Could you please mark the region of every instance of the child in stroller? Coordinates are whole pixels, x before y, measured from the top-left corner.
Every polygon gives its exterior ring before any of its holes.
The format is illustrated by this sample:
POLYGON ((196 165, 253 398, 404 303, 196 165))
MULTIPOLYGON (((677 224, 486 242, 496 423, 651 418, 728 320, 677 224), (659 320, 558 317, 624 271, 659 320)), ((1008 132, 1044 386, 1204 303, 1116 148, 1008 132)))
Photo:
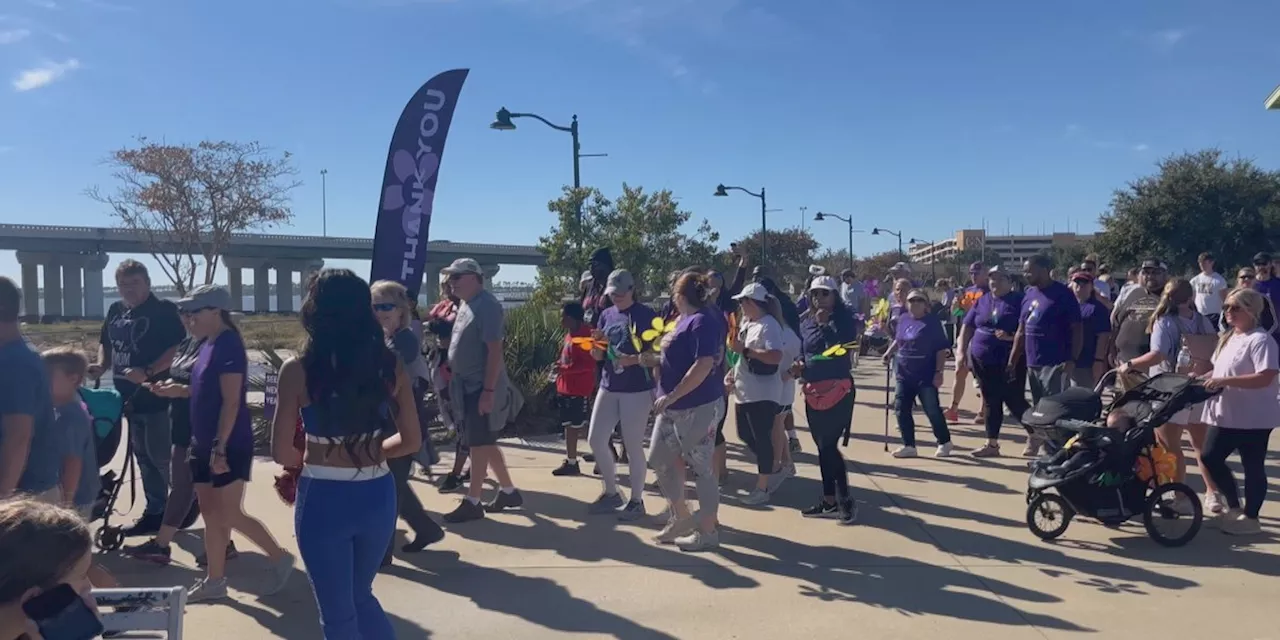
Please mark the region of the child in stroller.
POLYGON ((1170 482, 1169 454, 1156 443, 1153 431, 1182 409, 1204 401, 1214 395, 1193 378, 1171 372, 1157 375, 1120 394, 1104 410, 1100 393, 1115 377, 1114 371, 1103 376, 1096 389, 1072 388, 1063 393, 1044 398, 1023 417, 1024 428, 1053 445, 1054 453, 1032 463, 1027 492, 1027 524, 1034 534, 1047 541, 1063 534, 1075 514, 1097 519, 1107 526, 1115 526, 1140 515, 1150 537, 1164 546, 1181 546, 1193 539, 1202 524, 1203 512, 1194 492, 1184 484, 1170 482), (1188 518, 1190 525, 1182 534, 1168 535, 1161 529, 1167 521, 1188 518))

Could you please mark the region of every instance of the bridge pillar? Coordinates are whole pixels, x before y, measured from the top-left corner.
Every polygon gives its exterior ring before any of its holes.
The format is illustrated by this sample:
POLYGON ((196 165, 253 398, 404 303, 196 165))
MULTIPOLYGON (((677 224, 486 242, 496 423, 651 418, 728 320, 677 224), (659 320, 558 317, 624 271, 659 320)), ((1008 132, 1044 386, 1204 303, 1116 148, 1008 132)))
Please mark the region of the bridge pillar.
POLYGON ((44 306, 42 317, 54 319, 61 318, 63 314, 62 283, 62 265, 60 261, 60 256, 49 256, 48 260, 43 263, 44 306))
POLYGON ((492 284, 494 278, 500 270, 500 264, 481 264, 482 271, 484 272, 484 277, 486 284, 492 284))
POLYGON ((278 261, 275 265, 276 281, 276 311, 282 313, 293 313, 293 273, 296 269, 294 263, 278 261))
POLYGON ((228 287, 232 305, 231 311, 243 312, 243 294, 242 271, 239 265, 233 266, 227 263, 228 279, 228 287))
POLYGON ((37 257, 26 252, 17 251, 17 259, 21 267, 21 283, 23 298, 23 320, 30 322, 35 322, 39 320, 40 312, 39 262, 37 257))
POLYGON ((307 261, 303 263, 300 269, 299 288, 299 297, 305 301, 309 287, 310 282, 324 267, 324 262, 321 258, 315 260, 307 261))
POLYGON ((103 253, 83 255, 84 285, 84 316, 90 318, 105 318, 105 292, 103 280, 103 273, 108 261, 108 255, 103 253))
POLYGON ((270 270, 267 264, 261 264, 253 267, 254 275, 254 306, 253 311, 256 313, 265 313, 270 311, 270 270))
POLYGON ((63 305, 64 315, 69 318, 79 318, 84 316, 84 303, 82 283, 82 269, 83 259, 79 254, 72 256, 65 256, 63 260, 63 305))

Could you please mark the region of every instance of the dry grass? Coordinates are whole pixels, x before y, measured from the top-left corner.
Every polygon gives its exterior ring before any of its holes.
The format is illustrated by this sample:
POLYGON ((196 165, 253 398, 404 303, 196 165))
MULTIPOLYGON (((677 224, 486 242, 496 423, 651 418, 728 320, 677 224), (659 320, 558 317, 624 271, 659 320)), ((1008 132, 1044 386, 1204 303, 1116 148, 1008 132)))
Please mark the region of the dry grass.
MULTIPOLYGON (((266 315, 242 316, 238 322, 246 344, 249 349, 278 351, 295 349, 302 343, 303 333, 297 317, 266 315)), ((37 349, 42 350, 59 346, 71 346, 82 350, 89 354, 97 353, 102 321, 80 321, 54 324, 28 324, 23 327, 24 334, 37 349)))

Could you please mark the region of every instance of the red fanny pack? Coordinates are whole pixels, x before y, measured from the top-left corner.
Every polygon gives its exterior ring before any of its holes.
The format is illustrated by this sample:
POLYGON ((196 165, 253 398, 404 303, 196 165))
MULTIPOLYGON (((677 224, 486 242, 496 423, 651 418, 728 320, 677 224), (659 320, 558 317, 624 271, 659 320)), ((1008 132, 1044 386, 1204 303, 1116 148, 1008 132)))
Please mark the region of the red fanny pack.
POLYGON ((839 402, 852 391, 852 379, 838 379, 815 382, 807 382, 801 387, 808 406, 816 410, 824 410, 829 409, 839 402))

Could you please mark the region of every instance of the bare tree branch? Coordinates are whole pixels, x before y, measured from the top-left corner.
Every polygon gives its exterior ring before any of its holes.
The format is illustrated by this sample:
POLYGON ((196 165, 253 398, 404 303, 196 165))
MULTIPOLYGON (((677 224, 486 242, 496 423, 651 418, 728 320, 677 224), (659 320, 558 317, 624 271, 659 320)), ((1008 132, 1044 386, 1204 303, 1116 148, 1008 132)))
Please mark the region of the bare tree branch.
POLYGON ((289 193, 300 184, 288 152, 277 155, 257 142, 203 141, 194 146, 153 143, 139 136, 136 148, 123 148, 111 153, 104 162, 112 167, 118 186, 114 192, 103 192, 97 185, 86 190, 87 197, 109 206, 122 227, 142 234, 165 274, 181 294, 194 288, 197 270, 202 270, 202 283, 212 282, 233 234, 272 227, 292 220, 289 193))

